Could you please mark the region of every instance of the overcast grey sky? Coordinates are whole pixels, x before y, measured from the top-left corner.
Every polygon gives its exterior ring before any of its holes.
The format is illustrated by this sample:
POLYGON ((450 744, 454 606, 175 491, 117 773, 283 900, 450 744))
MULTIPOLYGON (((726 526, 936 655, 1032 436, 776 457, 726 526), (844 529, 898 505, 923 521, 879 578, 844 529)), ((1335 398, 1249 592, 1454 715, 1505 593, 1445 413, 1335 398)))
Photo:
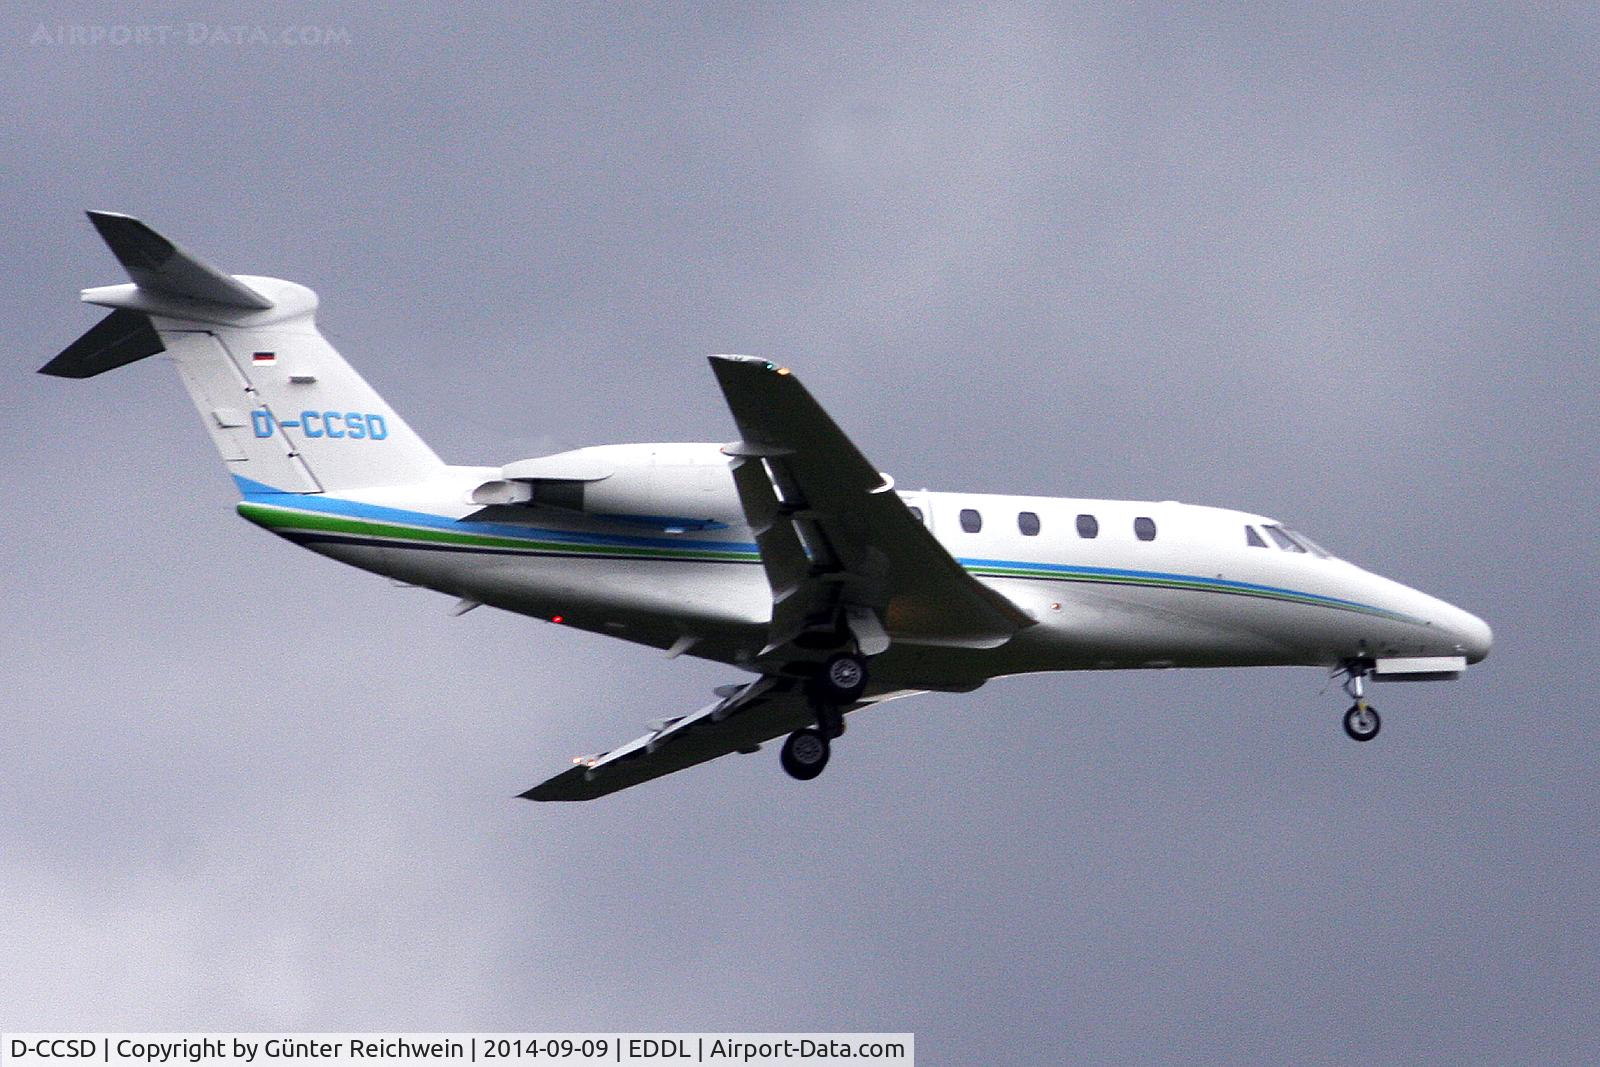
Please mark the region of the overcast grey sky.
POLYGON ((134 17, 90 4, 11 5, 0 19, 0 197, 9 270, 0 294, 0 593, 0 1025, 8 1028, 337 1030, 408 1029, 916 1030, 922 1063, 1133 1061, 1576 1062, 1595 1058, 1600 1021, 1596 662, 1598 18, 1587 7, 1416 7, 1336 15, 1137 6, 449 5, 389 16, 296 5, 241 12, 161 3, 134 17), (449 461, 495 463, 593 442, 726 439, 733 432, 702 355, 755 352, 792 364, 868 455, 908 487, 1182 499, 1272 513, 1356 561, 1482 614, 1498 633, 1494 655, 1457 684, 1378 688, 1384 735, 1357 747, 1338 730, 1343 697, 1315 671, 1154 672, 1015 679, 858 715, 826 775, 808 786, 783 777, 772 753, 733 758, 586 806, 538 806, 510 798, 581 753, 634 736, 646 720, 696 707, 730 672, 487 610, 452 620, 447 599, 341 568, 249 527, 171 369, 156 359, 86 383, 40 378, 34 370, 96 320, 76 291, 124 279, 79 212, 130 211, 228 270, 291 277, 319 290, 326 333, 449 461), (168 27, 164 43, 85 43, 72 27, 168 27))

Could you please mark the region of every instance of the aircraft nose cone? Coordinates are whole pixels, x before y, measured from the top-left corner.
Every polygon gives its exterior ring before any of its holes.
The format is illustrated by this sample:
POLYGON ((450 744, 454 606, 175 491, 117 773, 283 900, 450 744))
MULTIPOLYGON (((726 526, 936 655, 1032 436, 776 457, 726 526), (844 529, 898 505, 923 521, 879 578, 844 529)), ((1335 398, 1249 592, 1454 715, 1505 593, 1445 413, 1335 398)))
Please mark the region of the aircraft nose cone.
POLYGON ((1481 619, 1466 612, 1461 612, 1463 617, 1457 625, 1459 639, 1469 663, 1478 663, 1487 657, 1493 642, 1493 632, 1489 625, 1481 619))

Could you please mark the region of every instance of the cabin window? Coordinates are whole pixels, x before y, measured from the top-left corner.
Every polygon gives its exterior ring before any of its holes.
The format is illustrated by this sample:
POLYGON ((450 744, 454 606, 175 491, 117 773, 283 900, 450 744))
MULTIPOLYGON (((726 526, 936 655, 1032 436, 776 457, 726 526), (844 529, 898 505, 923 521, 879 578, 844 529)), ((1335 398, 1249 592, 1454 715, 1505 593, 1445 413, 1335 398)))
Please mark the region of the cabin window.
POLYGON ((1248 546, 1267 548, 1267 544, 1253 526, 1246 525, 1245 529, 1247 537, 1247 542, 1248 546))
POLYGON ((1156 536, 1156 526, 1152 518, 1140 516, 1134 520, 1133 528, 1137 538, 1142 541, 1153 541, 1156 536))
POLYGON ((1099 525, 1096 517, 1090 514, 1079 514, 1076 519, 1076 528, 1080 537, 1086 539, 1093 539, 1098 537, 1099 525))
POLYGON ((1036 536, 1040 533, 1041 525, 1039 517, 1036 513, 1028 511, 1018 513, 1018 526, 1021 533, 1026 536, 1036 536))
POLYGON ((973 509, 961 509, 960 514, 960 526, 966 533, 978 533, 982 527, 982 519, 978 511, 973 509))
POLYGON ((919 523, 923 521, 923 514, 920 507, 908 505, 908 509, 912 515, 919 523))
POLYGON ((1285 532, 1281 527, 1274 525, 1265 525, 1264 529, 1280 549, 1292 552, 1305 553, 1306 549, 1285 532))

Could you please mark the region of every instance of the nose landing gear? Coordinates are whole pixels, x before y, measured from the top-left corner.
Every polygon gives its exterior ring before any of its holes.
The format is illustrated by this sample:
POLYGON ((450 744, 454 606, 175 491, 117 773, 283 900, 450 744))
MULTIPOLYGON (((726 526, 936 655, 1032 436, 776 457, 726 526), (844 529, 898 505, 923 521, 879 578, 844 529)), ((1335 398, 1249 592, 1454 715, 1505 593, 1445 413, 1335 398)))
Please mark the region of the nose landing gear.
POLYGON ((1381 725, 1381 720, 1376 710, 1368 704, 1362 702, 1351 706, 1346 712, 1343 718, 1343 727, 1348 736, 1359 742, 1369 741, 1378 735, 1381 725))
POLYGON ((1364 694, 1364 679, 1370 668, 1364 663, 1353 662, 1346 667, 1347 678, 1343 685, 1347 693, 1355 701, 1343 716, 1343 729, 1350 738, 1359 742, 1369 741, 1377 736, 1381 728, 1381 719, 1376 710, 1366 700, 1364 694))

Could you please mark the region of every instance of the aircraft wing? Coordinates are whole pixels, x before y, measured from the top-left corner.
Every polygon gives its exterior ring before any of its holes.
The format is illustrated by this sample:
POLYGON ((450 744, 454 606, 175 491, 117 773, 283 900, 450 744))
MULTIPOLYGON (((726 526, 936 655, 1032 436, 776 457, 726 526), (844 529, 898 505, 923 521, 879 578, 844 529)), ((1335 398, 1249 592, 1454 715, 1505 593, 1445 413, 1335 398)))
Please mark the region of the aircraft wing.
POLYGON ((661 722, 656 730, 610 751, 577 759, 574 767, 521 794, 523 798, 542 801, 586 801, 738 751, 753 752, 761 743, 808 725, 816 719, 798 681, 767 675, 745 685, 723 689, 721 699, 689 715, 661 722))
MULTIPOLYGON (((613 750, 576 760, 573 767, 520 795, 548 802, 593 799, 736 751, 749 753, 765 742, 817 721, 802 679, 779 673, 790 662, 819 654, 796 641, 809 628, 843 618, 867 656, 884 651, 892 641, 982 648, 1000 645, 1033 620, 1021 609, 968 574, 892 490, 892 483, 865 458, 789 371, 750 357, 714 356, 712 365, 742 437, 726 448, 744 513, 755 535, 774 600, 767 648, 754 664, 771 672, 746 685, 722 690, 721 699, 689 715, 661 722, 655 730, 613 750)), ((840 708, 841 713, 904 694, 904 690, 880 693, 840 708)))
POLYGON ((892 489, 892 482, 872 465, 788 370, 749 356, 713 356, 710 361, 742 437, 724 449, 733 459, 733 475, 746 518, 754 532, 773 597, 773 616, 767 654, 788 646, 810 626, 842 614, 865 654, 881 653, 891 641, 980 648, 997 647, 1034 620, 1014 604, 965 571, 892 489))

